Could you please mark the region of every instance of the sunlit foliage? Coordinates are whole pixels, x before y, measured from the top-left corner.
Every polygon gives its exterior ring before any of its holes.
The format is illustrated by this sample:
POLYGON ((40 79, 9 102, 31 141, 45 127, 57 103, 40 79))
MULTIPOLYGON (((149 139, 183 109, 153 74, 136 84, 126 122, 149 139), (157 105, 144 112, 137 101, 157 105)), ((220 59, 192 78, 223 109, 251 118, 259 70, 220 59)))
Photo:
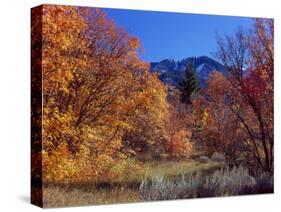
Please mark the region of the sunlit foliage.
MULTIPOLYGON (((43 49, 42 53, 43 85, 43 174, 45 181, 63 181, 95 179, 101 179, 110 175, 115 172, 125 171, 124 165, 126 161, 128 151, 124 150, 122 142, 124 136, 129 134, 138 137, 148 128, 154 136, 158 135, 163 127, 163 122, 166 116, 168 105, 166 101, 166 87, 159 81, 157 76, 150 73, 148 64, 139 59, 138 52, 141 45, 138 39, 129 35, 125 30, 116 26, 114 22, 106 17, 106 14, 98 9, 88 9, 76 7, 60 6, 52 6, 44 5, 43 10, 43 24, 42 35, 43 49)), ((34 40, 41 38, 35 35, 34 40)))
POLYGON ((227 72, 227 76, 214 72, 208 82, 208 86, 203 93, 205 97, 202 101, 194 100, 194 111, 206 111, 208 116, 206 123, 200 132, 201 138, 210 152, 218 151, 225 154, 231 163, 238 164, 243 163, 256 170, 258 169, 273 172, 274 145, 273 138, 273 81, 274 57, 273 48, 273 20, 267 19, 257 19, 253 27, 248 31, 239 28, 233 37, 218 38, 218 51, 217 55, 224 64, 227 72))

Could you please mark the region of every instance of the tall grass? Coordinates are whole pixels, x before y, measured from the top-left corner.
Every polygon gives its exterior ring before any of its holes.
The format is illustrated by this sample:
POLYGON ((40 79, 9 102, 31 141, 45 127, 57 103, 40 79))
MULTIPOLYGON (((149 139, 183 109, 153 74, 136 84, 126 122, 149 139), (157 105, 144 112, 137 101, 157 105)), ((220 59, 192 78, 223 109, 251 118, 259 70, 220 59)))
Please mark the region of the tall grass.
POLYGON ((224 164, 211 162, 207 163, 200 163, 192 161, 172 161, 170 162, 151 162, 145 164, 146 168, 145 174, 137 175, 133 174, 118 178, 112 181, 102 181, 98 182, 90 181, 71 184, 44 184, 43 194, 43 198, 44 207, 58 207, 95 204, 108 204, 160 200, 167 200, 204 197, 226 196, 248 194, 273 193, 273 177, 267 173, 263 173, 255 177, 250 175, 247 169, 243 167, 233 168, 225 167, 224 164))
POLYGON ((101 189, 93 187, 89 188, 87 191, 77 188, 71 189, 67 189, 59 187, 48 187, 43 189, 43 205, 45 208, 60 207, 83 205, 100 204, 128 203, 132 202, 136 202, 140 200, 139 195, 138 189, 132 189, 119 187, 107 189, 101 189))
POLYGON ((152 179, 144 179, 140 186, 140 196, 144 201, 163 200, 167 200, 188 198, 205 197, 228 196, 248 194, 269 193, 273 193, 273 177, 268 174, 264 173, 256 177, 250 176, 248 170, 241 166, 237 168, 235 167, 231 169, 228 167, 222 169, 206 175, 201 172, 182 174, 176 178, 172 179, 160 175, 156 176, 152 179))
MULTIPOLYGON (((183 173, 192 173, 199 170, 203 173, 209 173, 220 168, 222 164, 216 163, 210 163, 202 164, 192 161, 172 161, 158 162, 154 161, 143 164, 143 172, 137 173, 132 171, 126 175, 122 175, 110 181, 106 180, 97 182, 93 180, 90 180, 86 182, 74 182, 66 184, 56 183, 49 184, 45 183, 43 191, 44 199, 44 207, 58 207, 93 204, 107 204, 142 201, 144 199, 140 197, 139 188, 144 179, 153 179, 160 174, 166 178, 178 180, 178 176, 183 173)), ((169 189, 167 185, 162 191, 169 189)), ((169 188, 175 189, 172 184, 169 188)), ((171 190, 170 193, 176 192, 171 190)))

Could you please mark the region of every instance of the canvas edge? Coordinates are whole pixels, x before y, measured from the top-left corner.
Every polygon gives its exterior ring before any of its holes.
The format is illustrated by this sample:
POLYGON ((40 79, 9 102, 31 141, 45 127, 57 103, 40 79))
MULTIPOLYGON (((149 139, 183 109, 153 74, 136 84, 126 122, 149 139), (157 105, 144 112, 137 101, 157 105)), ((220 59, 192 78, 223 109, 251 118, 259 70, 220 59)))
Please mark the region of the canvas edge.
POLYGON ((31 169, 30 173, 31 177, 31 194, 30 203, 37 206, 43 208, 43 201, 42 162, 42 157, 41 153, 42 147, 42 90, 42 81, 43 83, 42 74, 42 32, 43 6, 45 5, 40 5, 30 9, 31 17, 30 15, 31 21, 30 31, 31 47, 31 106, 31 150, 30 154, 31 162, 31 169), (35 26, 35 21, 38 21, 36 28, 35 26), (35 32, 37 38, 35 40, 35 32))

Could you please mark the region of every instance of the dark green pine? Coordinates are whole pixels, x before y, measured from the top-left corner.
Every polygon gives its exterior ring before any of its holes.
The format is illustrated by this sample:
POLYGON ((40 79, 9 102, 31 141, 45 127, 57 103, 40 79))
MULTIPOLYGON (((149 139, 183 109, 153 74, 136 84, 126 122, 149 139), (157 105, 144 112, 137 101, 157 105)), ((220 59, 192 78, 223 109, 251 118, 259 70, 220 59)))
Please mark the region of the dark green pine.
POLYGON ((195 63, 196 59, 194 57, 191 62, 186 66, 185 74, 185 78, 182 80, 181 80, 179 84, 181 93, 181 100, 182 102, 187 104, 191 104, 191 98, 192 94, 197 92, 200 90, 199 83, 199 82, 196 77, 195 72, 195 63))

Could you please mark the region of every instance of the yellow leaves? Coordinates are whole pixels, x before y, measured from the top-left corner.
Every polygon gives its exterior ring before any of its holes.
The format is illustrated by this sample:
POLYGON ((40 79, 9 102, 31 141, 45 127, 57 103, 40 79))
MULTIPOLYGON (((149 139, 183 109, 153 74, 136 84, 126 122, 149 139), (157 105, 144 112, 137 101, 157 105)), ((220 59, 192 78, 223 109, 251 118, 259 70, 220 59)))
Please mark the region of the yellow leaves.
MULTIPOLYGON (((141 47, 138 38, 131 37, 123 30, 115 26, 113 22, 107 19, 103 11, 97 10, 91 12, 91 20, 82 16, 90 11, 81 11, 74 7, 46 6, 44 10, 43 49, 44 106, 43 117, 43 137, 44 179, 48 181, 55 181, 68 182, 72 180, 95 180, 132 173, 137 174, 141 166, 136 161, 130 160, 129 156, 135 155, 136 151, 130 149, 124 153, 120 152, 123 146, 122 142, 125 135, 135 130, 136 136, 142 136, 148 128, 155 137, 159 137, 168 113, 168 104, 166 100, 167 92, 165 86, 159 81, 158 77, 149 72, 149 64, 140 60, 137 50, 141 47)), ((180 132, 178 136, 183 136, 184 132, 180 132)))
POLYGON ((120 159, 126 159, 127 157, 124 153, 118 152, 116 156, 120 159))
POLYGON ((120 121, 122 122, 119 122, 119 126, 124 129, 130 129, 132 126, 131 127, 130 123, 124 121, 120 121))
POLYGON ((65 51, 70 47, 71 47, 72 42, 72 38, 71 40, 72 36, 70 35, 67 37, 65 36, 59 41, 62 42, 61 45, 61 49, 65 51))
POLYGON ((78 170, 77 169, 76 163, 74 159, 72 158, 70 153, 69 153, 67 144, 63 143, 63 144, 59 145, 57 149, 56 150, 52 152, 52 154, 43 151, 42 155, 43 159, 43 178, 44 182, 63 182, 67 183, 74 179, 75 178, 78 170))
POLYGON ((73 77, 73 71, 77 68, 85 64, 79 64, 79 60, 76 60, 78 56, 76 52, 80 52, 80 54, 86 51, 84 38, 83 38, 78 34, 86 29, 85 20, 80 16, 78 11, 70 7, 62 6, 56 6, 44 5, 43 26, 43 60, 44 92, 47 93, 52 92, 53 89, 67 93, 69 92, 68 90, 69 82, 73 77))
POLYGON ((209 115, 206 109, 203 111, 202 120, 202 127, 204 127, 206 125, 208 118, 209 115))
POLYGON ((96 168, 104 169, 108 169, 114 162, 113 158, 106 154, 100 154, 102 155, 98 155, 96 159, 96 161, 98 161, 97 165, 98 167, 96 168))
POLYGON ((141 163, 133 159, 128 158, 126 159, 116 160, 114 165, 110 170, 110 175, 109 175, 111 179, 107 179, 117 182, 115 181, 128 181, 136 179, 136 178, 144 175, 145 174, 145 170, 143 168, 141 163))

